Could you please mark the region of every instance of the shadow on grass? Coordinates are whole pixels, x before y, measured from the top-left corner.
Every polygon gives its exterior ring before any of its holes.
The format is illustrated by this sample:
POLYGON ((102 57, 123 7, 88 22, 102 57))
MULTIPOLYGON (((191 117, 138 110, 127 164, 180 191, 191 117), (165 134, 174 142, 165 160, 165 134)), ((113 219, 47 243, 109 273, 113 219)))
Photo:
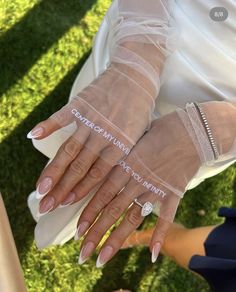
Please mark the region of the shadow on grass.
MULTIPOLYGON (((150 260, 150 253, 148 248, 141 248, 140 252, 136 249, 131 249, 121 250, 103 269, 103 274, 101 278, 97 282, 92 291, 95 292, 99 292, 101 291, 108 292, 121 289, 128 289, 131 291, 137 291, 139 287, 141 281, 143 277, 153 266, 150 260), (135 265, 130 264, 130 270, 128 262, 131 255, 134 252, 139 254, 135 261, 135 265), (127 269, 127 271, 124 270, 127 269)), ((160 256, 158 260, 158 264, 161 264, 162 260, 162 256, 160 256)))
POLYGON ((5 92, 22 77, 53 44, 74 25, 75 25, 80 21, 96 0, 88 0, 84 1, 74 0, 61 1, 55 0, 43 0, 36 5, 17 23, 10 29, 3 34, 0 39, 0 66, 1 70, 0 81, 0 96, 5 92))
POLYGON ((32 241, 35 223, 33 220, 27 207, 27 197, 31 191, 35 189, 35 183, 47 160, 43 155, 33 148, 31 141, 26 138, 27 132, 37 123, 41 120, 45 119, 65 104, 67 101, 72 84, 84 62, 87 58, 90 52, 88 52, 79 62, 64 78, 58 85, 51 94, 47 96, 41 104, 35 108, 33 112, 0 144, 0 187, 6 207, 19 254, 21 255, 27 247, 32 241))

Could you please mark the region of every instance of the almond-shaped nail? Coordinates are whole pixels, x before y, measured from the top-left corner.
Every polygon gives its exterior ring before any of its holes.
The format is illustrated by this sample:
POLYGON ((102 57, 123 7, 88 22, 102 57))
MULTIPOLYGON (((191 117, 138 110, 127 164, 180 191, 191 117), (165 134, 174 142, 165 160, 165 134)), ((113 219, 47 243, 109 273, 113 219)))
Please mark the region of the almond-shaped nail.
POLYGON ((72 204, 75 200, 76 196, 77 195, 73 192, 70 192, 68 196, 66 198, 59 206, 59 208, 62 208, 72 204))
POLYGON ((53 209, 55 202, 55 201, 54 197, 48 196, 50 197, 45 198, 40 204, 39 210, 39 214, 40 216, 44 215, 48 213, 53 209))
POLYGON ((154 244, 152 250, 152 259, 151 257, 152 263, 155 263, 157 259, 160 252, 161 246, 162 245, 158 242, 154 244))
POLYGON ((82 248, 80 253, 78 262, 80 265, 84 263, 89 257, 92 253, 95 247, 95 244, 92 242, 90 241, 86 243, 82 248))
POLYGON ((79 240, 88 228, 90 224, 89 222, 85 221, 81 223, 81 225, 80 223, 78 227, 75 235, 74 240, 79 240))
POLYGON ((53 183, 52 179, 49 177, 47 177, 43 179, 39 184, 36 190, 36 197, 37 199, 41 199, 51 190, 53 183))
POLYGON ((108 261, 111 257, 113 253, 113 247, 108 245, 103 248, 102 249, 100 252, 96 262, 96 267, 99 268, 103 266, 104 264, 108 262, 108 261))
POLYGON ((27 134, 27 138, 30 139, 38 138, 43 134, 44 130, 42 127, 38 127, 32 130, 27 134))

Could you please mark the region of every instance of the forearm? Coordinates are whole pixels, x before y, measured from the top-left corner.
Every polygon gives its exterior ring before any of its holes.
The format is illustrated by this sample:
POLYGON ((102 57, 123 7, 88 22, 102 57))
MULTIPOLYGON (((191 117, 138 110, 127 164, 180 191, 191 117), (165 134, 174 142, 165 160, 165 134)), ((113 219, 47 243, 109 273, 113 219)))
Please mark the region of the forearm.
POLYGON ((236 158, 236 103, 231 102, 219 101, 213 101, 211 102, 202 103, 201 106, 207 118, 208 123, 210 128, 212 132, 213 137, 220 156, 224 155, 228 155, 236 158))
POLYGON ((112 64, 114 64, 129 76, 131 76, 137 82, 142 84, 147 91, 151 93, 155 100, 159 92, 160 86, 160 76, 166 57, 174 51, 176 44, 176 33, 175 29, 171 23, 170 9, 168 0, 148 0, 143 6, 143 1, 139 0, 118 0, 118 15, 113 19, 109 19, 110 23, 110 59, 112 64))
POLYGON ((163 245, 161 251, 163 254, 169 257, 179 265, 187 269, 191 258, 195 255, 199 255, 204 256, 205 254, 204 243, 209 234, 216 226, 207 226, 188 229, 181 225, 176 223, 172 223, 170 228, 167 234, 163 245))
POLYGON ((222 161, 230 159, 236 158, 236 108, 235 103, 220 101, 210 101, 212 102, 198 103, 188 103, 184 110, 178 108, 176 111, 181 119, 183 124, 197 151, 200 159, 200 164, 202 165, 206 164, 212 166, 218 161, 222 161))

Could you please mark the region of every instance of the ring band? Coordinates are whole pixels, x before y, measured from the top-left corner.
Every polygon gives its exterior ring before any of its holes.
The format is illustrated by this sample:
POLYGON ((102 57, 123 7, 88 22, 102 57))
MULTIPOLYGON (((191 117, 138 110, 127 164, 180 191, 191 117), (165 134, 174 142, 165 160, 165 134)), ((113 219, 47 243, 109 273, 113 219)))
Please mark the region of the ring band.
POLYGON ((141 216, 145 217, 146 216, 152 213, 153 209, 153 204, 150 202, 146 202, 142 205, 137 199, 137 197, 134 201, 134 203, 135 203, 141 207, 142 208, 141 211, 141 216))

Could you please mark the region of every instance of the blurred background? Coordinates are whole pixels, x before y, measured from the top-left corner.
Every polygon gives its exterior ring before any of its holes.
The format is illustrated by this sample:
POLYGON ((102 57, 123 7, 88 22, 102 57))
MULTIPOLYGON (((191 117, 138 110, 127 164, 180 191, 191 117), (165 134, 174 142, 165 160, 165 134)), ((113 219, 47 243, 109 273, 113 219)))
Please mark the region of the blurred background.
MULTIPOLYGON (((78 292, 99 291, 113 291, 121 288, 133 291, 157 291, 162 292, 181 291, 209 291, 207 284, 199 277, 179 267, 167 258, 161 256, 154 266, 150 260, 150 251, 145 247, 134 248, 120 251, 102 270, 95 267, 96 254, 82 266, 77 265, 77 259, 81 243, 72 240, 62 247, 53 247, 40 251, 36 249, 33 236, 35 223, 32 218, 27 207, 27 195, 35 189, 35 182, 48 159, 33 148, 31 141, 26 139, 26 135, 36 123, 46 118, 66 103, 74 80, 91 50, 93 38, 97 31, 100 23, 110 4, 111 0, 69 0, 65 1, 55 0, 0 0, 0 187, 7 210, 17 247, 27 286, 28 291, 74 291, 78 292)), ((186 193, 178 212, 176 221, 180 222, 189 227, 220 223, 222 219, 217 217, 217 211, 220 206, 235 206, 235 191, 234 179, 236 175, 236 167, 232 166, 219 175, 206 181, 190 192, 186 193)), ((146 228, 155 224, 156 216, 150 215, 140 228, 146 228)))

